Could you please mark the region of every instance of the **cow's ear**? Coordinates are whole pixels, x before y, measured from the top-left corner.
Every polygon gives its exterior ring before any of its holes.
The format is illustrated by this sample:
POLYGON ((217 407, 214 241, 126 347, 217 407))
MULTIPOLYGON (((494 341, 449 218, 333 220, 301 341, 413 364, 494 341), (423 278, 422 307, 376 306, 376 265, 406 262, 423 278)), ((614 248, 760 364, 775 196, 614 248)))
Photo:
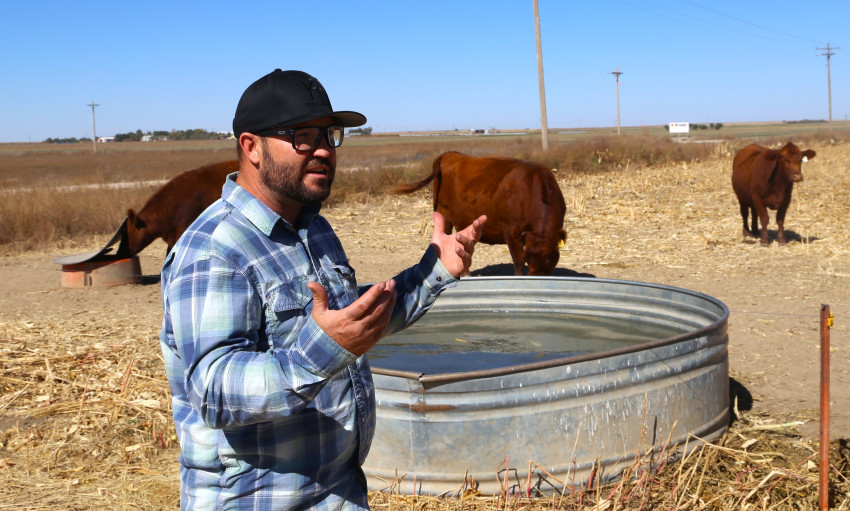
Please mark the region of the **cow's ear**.
POLYGON ((802 152, 803 156, 803 157, 809 160, 815 157, 817 153, 813 150, 809 149, 802 152))
POLYGON ((144 221, 136 215, 133 209, 128 209, 127 213, 128 225, 132 225, 134 228, 139 229, 144 227, 145 225, 144 221))

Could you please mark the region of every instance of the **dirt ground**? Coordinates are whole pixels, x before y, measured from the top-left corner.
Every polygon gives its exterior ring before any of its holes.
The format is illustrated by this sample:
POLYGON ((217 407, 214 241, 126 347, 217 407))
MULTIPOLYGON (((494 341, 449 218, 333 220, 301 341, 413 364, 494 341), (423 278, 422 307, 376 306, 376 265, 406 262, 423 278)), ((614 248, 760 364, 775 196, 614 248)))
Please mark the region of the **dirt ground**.
MULTIPOLYGON (((569 236, 555 274, 652 282, 694 290, 722 300, 730 309, 729 330, 730 373, 741 410, 764 414, 775 422, 804 421, 800 433, 817 438, 820 378, 819 325, 821 304, 828 304, 836 320, 831 332, 831 438, 850 438, 850 359, 847 348, 850 277, 850 243, 845 222, 848 209, 847 178, 834 178, 831 169, 848 167, 848 149, 824 147, 804 171, 807 180, 795 189, 795 198, 787 218, 789 245, 778 246, 772 229, 770 247, 741 242, 739 209, 728 184, 729 161, 634 171, 631 184, 612 184, 610 176, 560 176, 569 208, 565 224, 569 236)), ((67 243, 52 250, 0 258, 0 330, 21 331, 63 325, 74 331, 86 331, 106 342, 135 339, 158 352, 157 337, 161 315, 158 273, 166 249, 159 241, 140 254, 144 283, 110 288, 69 289, 61 287, 61 267, 52 262, 55 257, 98 250, 105 238, 82 245, 67 243)), ((324 212, 338 232, 361 283, 387 278, 417 261, 430 239, 430 196, 425 192, 411 196, 391 197, 366 204, 336 206, 324 212)), ((510 274, 507 247, 479 245, 474 258, 473 272, 510 274)), ((56 344, 76 342, 57 334, 56 344)))

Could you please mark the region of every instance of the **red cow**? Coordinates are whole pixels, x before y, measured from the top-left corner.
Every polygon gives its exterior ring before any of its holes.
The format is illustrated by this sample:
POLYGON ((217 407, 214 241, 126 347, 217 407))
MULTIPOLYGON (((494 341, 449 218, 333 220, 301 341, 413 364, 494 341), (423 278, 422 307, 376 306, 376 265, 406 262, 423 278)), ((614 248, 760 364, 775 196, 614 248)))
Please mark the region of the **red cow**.
POLYGON ((166 242, 168 252, 189 225, 211 204, 220 197, 223 185, 228 174, 238 170, 238 162, 234 160, 209 165, 181 173, 160 187, 147 201, 141 210, 137 213, 132 209, 128 209, 126 226, 117 254, 127 257, 137 254, 157 238, 161 238, 166 242))
POLYGON ((507 244, 512 258, 516 275, 521 275, 527 262, 529 275, 552 275, 559 259, 559 251, 566 239, 566 232, 563 228, 566 206, 561 190, 551 170, 540 164, 505 158, 472 157, 456 152, 445 152, 434 160, 432 174, 416 183, 394 186, 392 193, 411 193, 434 181, 433 207, 446 218, 446 234, 451 234, 453 226, 467 226, 482 213, 488 217, 480 241, 490 244, 507 244))
POLYGON ((801 163, 815 157, 816 153, 812 150, 801 151, 795 144, 789 142, 780 149, 770 149, 752 144, 738 151, 733 161, 732 184, 740 205, 740 210, 743 221, 743 237, 759 237, 757 218, 761 221, 760 243, 765 246, 769 243, 767 227, 769 220, 767 209, 777 210, 776 221, 778 228, 778 241, 781 245, 786 243, 784 224, 785 215, 790 202, 794 182, 802 182, 801 163), (752 229, 748 228, 748 212, 752 210, 752 229))

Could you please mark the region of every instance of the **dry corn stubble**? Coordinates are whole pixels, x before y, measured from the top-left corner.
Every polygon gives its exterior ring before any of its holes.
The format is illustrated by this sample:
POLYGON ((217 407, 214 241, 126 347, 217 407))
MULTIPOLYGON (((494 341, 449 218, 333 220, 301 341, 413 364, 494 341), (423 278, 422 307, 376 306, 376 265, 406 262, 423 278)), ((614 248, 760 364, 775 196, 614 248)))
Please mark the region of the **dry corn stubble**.
MULTIPOLYGON (((0 475, 0 509, 165 509, 178 507, 177 448, 158 340, 156 304, 140 304, 140 312, 104 301, 102 310, 89 304, 71 307, 85 298, 54 286, 35 294, 19 289, 17 299, 39 307, 49 303, 60 310, 34 309, 35 314, 0 316, 0 475)), ((726 301, 734 311, 729 330, 733 376, 758 390, 758 368, 775 363, 772 352, 753 362, 736 358, 746 335, 768 341, 785 338, 797 345, 772 350, 813 350, 811 332, 798 333, 781 315, 748 316, 762 301, 725 294, 730 276, 783 274, 784 283, 772 300, 817 301, 819 297, 799 298, 793 290, 810 288, 823 280, 842 289, 850 276, 850 234, 836 219, 849 217, 850 199, 841 190, 850 190, 850 148, 845 145, 814 146, 819 156, 804 168, 806 180, 796 188, 785 226, 798 235, 785 247, 741 243, 737 204, 729 186, 732 150, 721 145, 711 159, 683 164, 624 167, 621 172, 581 174, 561 170, 558 174, 569 205, 566 222, 569 236, 558 267, 614 278, 651 278, 708 292, 726 301)), ((742 409, 726 436, 714 444, 696 449, 683 462, 666 464, 646 453, 629 472, 634 477, 614 484, 560 495, 549 491, 531 498, 513 495, 481 495, 458 488, 451 498, 395 495, 391 490, 370 495, 373 509, 815 509, 817 505, 817 443, 801 433, 801 423, 812 424, 817 415, 810 408, 796 409, 790 417, 767 412, 768 395, 751 410, 742 409)), ((430 201, 428 191, 411 197, 374 197, 363 202, 334 204, 325 212, 338 231, 362 282, 376 280, 416 262, 430 235, 430 201)), ((835 441, 832 446, 833 506, 847 508, 850 491, 847 442, 835 441)), ((504 246, 479 246, 474 269, 509 262, 504 246)), ((157 295, 156 286, 134 286, 133 293, 157 295)), ((69 240, 62 250, 91 248, 83 241, 69 240)), ((792 363, 804 364, 807 357, 791 352, 792 363)), ((47 251, 45 269, 56 252, 47 251)), ((6 258, 3 265, 13 265, 20 259, 6 258)), ((848 331, 838 322, 836 335, 848 331)))

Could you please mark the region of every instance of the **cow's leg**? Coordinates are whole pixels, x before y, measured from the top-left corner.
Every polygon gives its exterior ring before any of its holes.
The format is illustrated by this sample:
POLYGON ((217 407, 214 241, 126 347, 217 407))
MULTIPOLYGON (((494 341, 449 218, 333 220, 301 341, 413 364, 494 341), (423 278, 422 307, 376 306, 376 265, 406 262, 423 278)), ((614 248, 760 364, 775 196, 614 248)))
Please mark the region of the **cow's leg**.
POLYGON ((524 233, 519 233, 515 234, 511 233, 505 233, 504 237, 508 246, 513 263, 516 277, 523 275, 523 268, 525 264, 525 256, 524 233))
MULTIPOLYGON (((743 235, 744 239, 755 236, 751 232, 749 228, 748 222, 748 218, 750 213, 750 207, 744 204, 745 203, 740 203, 740 212, 742 217, 743 227, 743 235)), ((755 220, 755 214, 754 217, 755 220)))
POLYGON ((756 208, 752 206, 751 211, 751 215, 752 219, 751 226, 751 236, 755 238, 760 237, 760 231, 758 221, 758 217, 756 208))
POLYGON ((783 245, 787 243, 784 227, 784 221, 785 215, 787 211, 788 206, 786 203, 784 206, 782 205, 778 208, 776 216, 777 228, 777 237, 778 243, 783 245))
POLYGON ((769 218, 767 209, 759 197, 754 197, 754 213, 757 212, 761 227, 760 234, 760 243, 765 246, 769 245, 768 236, 768 228, 769 218))

